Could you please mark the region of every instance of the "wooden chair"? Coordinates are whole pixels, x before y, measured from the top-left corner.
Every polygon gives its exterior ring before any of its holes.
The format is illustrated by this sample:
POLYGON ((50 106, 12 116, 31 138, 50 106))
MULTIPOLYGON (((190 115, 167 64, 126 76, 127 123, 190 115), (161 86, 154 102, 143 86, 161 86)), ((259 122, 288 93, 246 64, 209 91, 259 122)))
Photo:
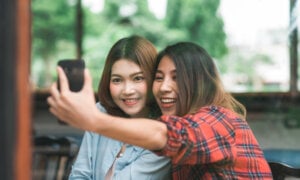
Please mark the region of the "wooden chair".
POLYGON ((279 149, 265 149, 264 152, 266 158, 270 166, 273 176, 274 180, 283 180, 286 178, 291 178, 291 177, 300 179, 300 150, 279 149))
POLYGON ((44 136, 39 137, 35 137, 34 140, 33 164, 33 180, 61 180, 68 179, 68 176, 71 169, 72 164, 76 156, 79 149, 79 142, 75 138, 69 137, 62 137, 44 136))

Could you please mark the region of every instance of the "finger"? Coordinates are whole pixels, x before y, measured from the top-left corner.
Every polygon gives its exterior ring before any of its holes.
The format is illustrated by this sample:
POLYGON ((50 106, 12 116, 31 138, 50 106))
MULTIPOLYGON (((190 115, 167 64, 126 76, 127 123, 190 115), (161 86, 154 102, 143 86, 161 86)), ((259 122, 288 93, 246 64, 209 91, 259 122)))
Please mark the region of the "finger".
POLYGON ((64 118, 60 117, 60 113, 58 113, 57 109, 53 108, 55 107, 50 107, 49 110, 52 114, 58 118, 59 120, 64 122, 66 123, 68 123, 64 120, 62 119, 64 118))
POLYGON ((60 94, 57 88, 57 87, 56 83, 53 83, 50 88, 50 95, 51 96, 47 97, 47 103, 49 104, 50 108, 56 108, 57 101, 59 98, 60 94))
POLYGON ((57 83, 55 82, 51 85, 50 89, 50 93, 52 97, 53 96, 56 100, 57 98, 60 94, 57 87, 57 83))
POLYGON ((63 69, 59 66, 57 68, 57 72, 59 77, 59 81, 60 89, 61 92, 70 91, 69 88, 68 80, 65 73, 64 73, 63 69))
POLYGON ((53 105, 54 107, 55 102, 54 104, 55 100, 54 102, 54 97, 53 96, 49 96, 47 99, 47 103, 50 105, 50 109, 53 105))
POLYGON ((92 89, 92 78, 88 69, 84 69, 84 84, 83 89, 92 89))
POLYGON ((49 105, 49 111, 54 115, 57 117, 58 117, 58 115, 55 101, 53 97, 51 96, 47 98, 47 102, 49 105))

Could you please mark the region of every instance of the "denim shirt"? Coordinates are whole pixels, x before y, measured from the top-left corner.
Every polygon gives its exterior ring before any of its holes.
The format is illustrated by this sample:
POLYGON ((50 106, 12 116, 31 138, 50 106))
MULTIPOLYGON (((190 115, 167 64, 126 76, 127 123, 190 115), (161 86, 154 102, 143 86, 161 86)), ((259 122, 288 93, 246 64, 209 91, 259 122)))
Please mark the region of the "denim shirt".
MULTIPOLYGON (((130 145, 126 145, 126 149, 122 157, 116 158, 123 144, 122 142, 94 133, 90 132, 85 132, 80 149, 75 162, 72 167, 71 173, 68 180, 80 179, 97 180, 104 180, 106 174, 112 165, 115 160, 114 170, 114 174, 112 175, 112 179, 117 180, 165 180, 171 179, 171 163, 169 158, 161 156, 158 156, 150 151, 139 147, 130 145)), ((101 111, 105 111, 103 107, 97 102, 97 106, 101 111)))

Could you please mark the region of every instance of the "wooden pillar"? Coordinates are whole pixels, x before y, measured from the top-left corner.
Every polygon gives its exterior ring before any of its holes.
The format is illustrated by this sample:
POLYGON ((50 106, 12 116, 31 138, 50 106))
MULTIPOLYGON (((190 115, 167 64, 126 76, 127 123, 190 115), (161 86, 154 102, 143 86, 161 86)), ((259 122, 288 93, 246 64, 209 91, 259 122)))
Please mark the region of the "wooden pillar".
POLYGON ((297 81, 298 77, 298 70, 297 72, 298 66, 298 49, 297 51, 298 45, 298 17, 298 12, 299 10, 296 5, 297 5, 297 0, 290 0, 290 13, 289 42, 290 65, 290 88, 291 98, 293 99, 297 96, 298 92, 298 85, 297 81))
POLYGON ((1 0, 0 13, 1 18, 0 27, 0 59, 1 63, 0 68, 0 141, 1 145, 0 152, 0 179, 5 179, 9 180, 13 179, 22 180, 31 180, 31 145, 30 141, 31 123, 31 117, 30 113, 31 105, 31 96, 29 84, 30 49, 30 0, 1 0))
POLYGON ((30 13, 31 5, 30 0, 17 0, 16 18, 16 43, 16 77, 16 109, 17 107, 16 114, 17 121, 16 126, 16 159, 15 174, 17 180, 22 180, 31 179, 31 156, 32 152, 31 147, 31 123, 31 91, 30 76, 30 72, 31 44, 31 11, 30 13))

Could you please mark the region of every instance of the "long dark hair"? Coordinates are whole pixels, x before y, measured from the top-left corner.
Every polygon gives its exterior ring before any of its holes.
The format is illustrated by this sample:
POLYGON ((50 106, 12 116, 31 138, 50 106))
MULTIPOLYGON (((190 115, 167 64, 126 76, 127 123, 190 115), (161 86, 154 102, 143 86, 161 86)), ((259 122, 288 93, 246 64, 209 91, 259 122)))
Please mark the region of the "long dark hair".
POLYGON ((175 115, 181 116, 185 115, 189 113, 194 113, 200 108, 204 106, 213 105, 221 106, 232 110, 239 114, 240 116, 245 117, 246 115, 246 111, 245 107, 234 98, 231 94, 226 92, 222 83, 217 69, 212 59, 205 49, 198 45, 190 42, 181 42, 176 44, 168 46, 158 54, 156 64, 156 68, 164 56, 168 56, 174 63, 176 68, 178 92, 177 114, 175 115))
MULTIPOLYGON (((97 94, 100 102, 105 108, 109 114, 127 117, 127 116, 114 102, 111 95, 109 87, 110 83, 111 75, 111 70, 114 63, 121 59, 125 59, 133 62, 139 66, 143 72, 147 82, 147 90, 148 92, 147 105, 150 106, 150 112, 157 111, 157 104, 156 104, 151 90, 152 88, 153 79, 152 78, 155 71, 154 67, 156 59, 157 54, 157 50, 151 42, 144 38, 139 36, 134 35, 129 37, 123 38, 118 41, 113 45, 108 54, 106 60, 102 75, 98 88, 98 92, 97 94)), ((152 113, 152 116, 158 116, 156 115, 152 113)))

